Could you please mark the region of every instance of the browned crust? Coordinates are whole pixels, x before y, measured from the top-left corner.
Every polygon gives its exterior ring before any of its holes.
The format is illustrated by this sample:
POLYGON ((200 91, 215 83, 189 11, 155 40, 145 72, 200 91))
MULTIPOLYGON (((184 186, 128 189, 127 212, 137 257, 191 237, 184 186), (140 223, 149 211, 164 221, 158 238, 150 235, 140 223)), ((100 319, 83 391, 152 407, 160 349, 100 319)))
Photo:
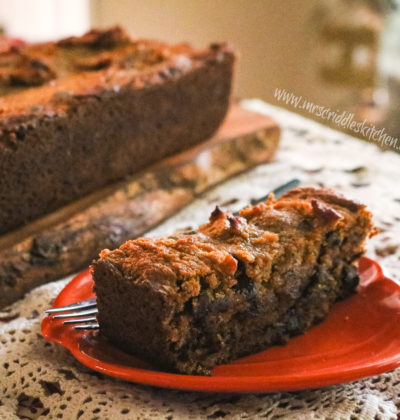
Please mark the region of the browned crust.
POLYGON ((119 26, 107 30, 93 30, 81 37, 68 38, 57 43, 53 42, 23 46, 6 53, 0 54, 0 92, 2 84, 7 96, 0 99, 0 132, 6 133, 18 129, 21 124, 33 124, 39 117, 52 118, 57 115, 64 115, 68 113, 68 108, 76 105, 76 101, 81 101, 87 96, 106 96, 125 89, 141 89, 175 80, 184 75, 210 63, 233 62, 235 54, 226 43, 212 44, 208 49, 196 50, 186 44, 170 45, 157 41, 141 40, 133 41, 119 26), (141 59, 140 64, 129 64, 129 59, 136 55, 143 54, 142 50, 150 52, 141 59), (75 54, 83 58, 70 59, 71 50, 77 50, 75 54), (10 65, 1 67, 1 63, 10 61, 10 65), (80 46, 86 47, 82 53, 80 46), (89 51, 91 57, 85 58, 89 51))
POLYGON ((365 205, 349 199, 331 189, 318 189, 310 187, 308 188, 297 188, 292 190, 287 193, 282 197, 283 199, 290 198, 305 199, 309 199, 309 197, 313 197, 313 199, 319 199, 331 205, 346 208, 352 212, 356 212, 361 209, 365 208, 365 205))
POLYGON ((371 213, 362 205, 346 199, 332 190, 308 188, 298 188, 286 194, 278 200, 271 199, 240 211, 240 217, 235 217, 217 207, 211 214, 209 222, 199 228, 198 232, 190 235, 177 234, 164 238, 141 238, 127 242, 115 251, 104 250, 101 254, 101 259, 111 260, 129 274, 129 278, 143 281, 144 273, 151 273, 147 280, 150 284, 167 282, 168 284, 185 281, 194 277, 206 276, 212 273, 220 273, 218 281, 213 284, 217 287, 228 278, 227 283, 235 282, 233 276, 237 267, 232 256, 252 265, 260 255, 274 257, 277 251, 277 243, 289 237, 292 242, 296 234, 299 240, 317 241, 325 234, 334 230, 344 230, 353 225, 355 220, 360 220, 360 228, 368 234, 373 233, 371 213), (306 221, 311 225, 308 229, 303 229, 301 225, 306 221))

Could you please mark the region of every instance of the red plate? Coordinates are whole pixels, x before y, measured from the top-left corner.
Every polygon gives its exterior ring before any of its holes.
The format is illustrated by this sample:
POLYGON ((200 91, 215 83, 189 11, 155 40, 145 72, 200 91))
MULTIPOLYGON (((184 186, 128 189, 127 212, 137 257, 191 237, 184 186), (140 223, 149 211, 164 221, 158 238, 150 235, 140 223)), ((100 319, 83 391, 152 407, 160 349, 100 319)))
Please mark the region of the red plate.
MULTIPOLYGON (((72 326, 62 325, 62 320, 54 320, 50 315, 42 321, 42 333, 45 338, 65 346, 83 364, 95 370, 111 376, 144 384, 190 390, 232 392, 267 392, 321 387, 350 381, 382 373, 400 366, 400 286, 383 275, 380 267, 376 262, 366 258, 361 258, 359 268, 361 279, 359 292, 346 300, 336 304, 326 320, 303 335, 291 339, 287 345, 274 347, 260 353, 238 360, 231 364, 218 366, 213 371, 212 376, 194 376, 165 373, 117 349, 93 331, 75 331, 72 326)), ((93 297, 92 287, 93 283, 89 272, 85 271, 76 277, 64 288, 55 301, 54 306, 57 307, 93 297)))

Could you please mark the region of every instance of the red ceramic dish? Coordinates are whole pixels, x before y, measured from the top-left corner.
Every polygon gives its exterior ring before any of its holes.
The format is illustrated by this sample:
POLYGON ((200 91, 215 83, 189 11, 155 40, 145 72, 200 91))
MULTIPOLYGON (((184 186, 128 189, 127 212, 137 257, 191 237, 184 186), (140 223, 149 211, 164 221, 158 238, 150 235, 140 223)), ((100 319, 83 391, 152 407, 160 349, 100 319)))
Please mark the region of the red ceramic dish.
MULTIPOLYGON (((336 304, 326 320, 303 335, 291 339, 287 345, 274 347, 260 353, 238 360, 231 364, 218 366, 213 371, 212 376, 193 376, 167 373, 158 371, 153 367, 115 348, 96 332, 90 331, 75 331, 72 326, 62 325, 62 321, 52 319, 51 315, 44 319, 42 325, 42 334, 46 339, 63 345, 82 363, 95 370, 111 376, 144 384, 189 390, 229 392, 265 392, 313 388, 342 383, 385 372, 400 366, 400 286, 383 275, 380 266, 370 259, 361 258, 359 268, 361 281, 358 293, 344 301, 336 304)), ((93 297, 92 287, 93 283, 89 272, 85 271, 73 279, 63 290, 54 302, 55 307, 68 304, 93 297)))

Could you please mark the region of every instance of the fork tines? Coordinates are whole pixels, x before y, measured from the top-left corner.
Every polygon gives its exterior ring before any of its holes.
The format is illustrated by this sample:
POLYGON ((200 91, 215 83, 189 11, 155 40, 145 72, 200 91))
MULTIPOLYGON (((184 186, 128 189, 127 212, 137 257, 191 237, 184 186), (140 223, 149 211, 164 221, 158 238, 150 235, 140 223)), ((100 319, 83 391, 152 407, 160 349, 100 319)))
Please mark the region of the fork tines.
POLYGON ((58 307, 49 309, 45 311, 48 315, 52 315, 54 319, 64 319, 66 320, 62 323, 66 325, 71 324, 78 324, 73 327, 76 329, 98 329, 99 325, 96 317, 90 317, 90 315, 96 315, 98 311, 96 299, 92 298, 87 300, 68 305, 58 307))
POLYGON ((88 317, 88 318, 70 319, 63 322, 63 324, 75 324, 86 323, 90 322, 97 321, 97 318, 95 317, 88 317))
POLYGON ((97 314, 98 310, 97 308, 93 308, 93 309, 78 311, 70 313, 65 313, 54 315, 54 319, 76 318, 78 317, 92 315, 97 314))
POLYGON ((85 329, 99 329, 99 324, 97 323, 89 323, 91 324, 86 324, 78 325, 74 326, 74 329, 78 330, 85 329))
POLYGON ((91 298, 91 299, 86 300, 72 304, 48 309, 45 312, 49 314, 54 313, 61 312, 65 312, 78 309, 76 310, 86 309, 91 307, 95 307, 97 304, 97 302, 95 298, 91 298))

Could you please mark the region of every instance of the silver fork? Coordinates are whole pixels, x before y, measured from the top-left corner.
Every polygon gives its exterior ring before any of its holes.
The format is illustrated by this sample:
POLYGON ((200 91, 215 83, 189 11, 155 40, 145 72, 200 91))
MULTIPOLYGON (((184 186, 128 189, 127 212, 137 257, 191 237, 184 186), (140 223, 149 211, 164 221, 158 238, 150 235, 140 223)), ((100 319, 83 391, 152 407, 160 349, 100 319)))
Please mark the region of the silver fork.
POLYGON ((79 324, 73 327, 78 330, 83 329, 98 329, 99 327, 96 316, 89 316, 92 315, 96 315, 98 311, 96 298, 92 298, 83 301, 59 307, 48 309, 45 312, 49 315, 53 315, 53 319, 66 319, 63 323, 64 325, 73 324, 79 324))
MULTIPOLYGON (((49 309, 45 311, 48 315, 53 315, 53 319, 64 319, 66 320, 62 323, 66 325, 71 324, 78 324, 73 327, 78 330, 88 329, 93 330, 99 329, 99 325, 96 316, 90 316, 98 313, 96 298, 92 298, 90 299, 67 305, 49 309)), ((299 179, 294 179, 273 190, 274 197, 279 197, 293 188, 297 187, 300 183, 299 179)), ((257 200, 252 200, 252 205, 259 203, 268 199, 269 194, 257 200)), ((235 211, 234 215, 238 215, 239 213, 235 211)))

